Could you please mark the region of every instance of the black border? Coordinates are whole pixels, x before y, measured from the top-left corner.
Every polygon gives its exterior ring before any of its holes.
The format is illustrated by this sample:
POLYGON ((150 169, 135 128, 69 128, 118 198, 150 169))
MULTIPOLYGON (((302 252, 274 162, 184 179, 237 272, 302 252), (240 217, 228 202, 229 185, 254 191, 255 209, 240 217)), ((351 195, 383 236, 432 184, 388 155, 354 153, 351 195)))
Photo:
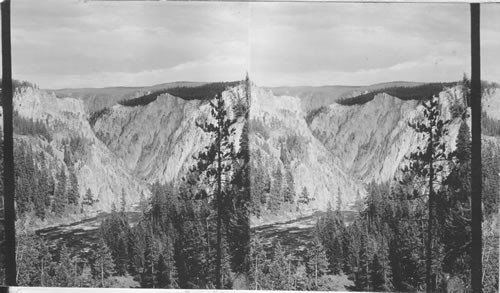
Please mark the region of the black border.
POLYGON ((471 226, 472 234, 471 282, 471 287, 473 292, 482 292, 482 196, 482 178, 481 145, 481 75, 480 52, 480 3, 470 3, 471 23, 471 129, 472 137, 471 176, 472 222, 471 226))
POLYGON ((2 75, 2 99, 4 130, 4 139, 3 146, 4 156, 3 160, 4 166, 4 170, 3 174, 4 180, 4 210, 5 240, 5 284, 8 286, 16 286, 16 261, 15 238, 15 211, 14 188, 15 188, 13 148, 13 105, 12 103, 13 97, 11 47, 11 37, 10 0, 5 0, 1 5, 1 24, 2 56, 3 68, 2 75))

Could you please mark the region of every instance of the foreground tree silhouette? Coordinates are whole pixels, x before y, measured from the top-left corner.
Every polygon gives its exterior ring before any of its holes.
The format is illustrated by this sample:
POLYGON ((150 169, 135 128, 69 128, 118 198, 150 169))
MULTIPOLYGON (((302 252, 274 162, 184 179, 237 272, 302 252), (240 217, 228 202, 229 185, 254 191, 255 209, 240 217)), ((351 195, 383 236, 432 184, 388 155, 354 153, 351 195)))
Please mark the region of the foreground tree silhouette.
MULTIPOLYGON (((433 252, 433 235, 435 232, 435 205, 436 199, 435 186, 443 181, 442 173, 444 172, 443 161, 447 160, 446 149, 446 145, 442 138, 449 133, 446 127, 449 123, 449 119, 445 121, 440 118, 439 99, 435 96, 423 103, 424 110, 423 112, 424 118, 420 121, 407 123, 413 130, 422 137, 425 144, 423 148, 419 147, 406 158, 409 160, 409 165, 403 167, 402 171, 407 174, 411 174, 417 180, 422 180, 422 186, 426 185, 427 191, 428 220, 427 227, 426 252, 426 291, 430 292, 434 290, 434 286, 432 268, 433 252)), ((415 191, 413 196, 413 200, 425 197, 426 194, 420 195, 415 191)))
POLYGON ((232 163, 235 159, 234 145, 231 138, 235 136, 235 132, 234 125, 237 120, 229 118, 224 99, 221 94, 217 94, 214 99, 210 102, 210 117, 201 124, 198 120, 195 125, 211 136, 211 142, 197 157, 197 164, 191 170, 192 173, 200 175, 204 174, 206 178, 206 182, 209 187, 216 185, 214 189, 210 189, 206 192, 199 193, 199 197, 212 197, 216 203, 217 217, 216 238, 217 236, 216 253, 216 288, 221 290, 222 286, 222 224, 224 209, 223 201, 225 190, 222 188, 229 183, 232 167, 232 163))

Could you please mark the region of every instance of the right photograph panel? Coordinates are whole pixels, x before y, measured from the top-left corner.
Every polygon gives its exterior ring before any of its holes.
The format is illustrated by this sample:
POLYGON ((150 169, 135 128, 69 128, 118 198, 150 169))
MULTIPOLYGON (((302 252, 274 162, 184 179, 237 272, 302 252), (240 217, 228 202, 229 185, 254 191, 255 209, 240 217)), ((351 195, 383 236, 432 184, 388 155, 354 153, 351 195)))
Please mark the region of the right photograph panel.
POLYGON ((481 119, 482 149, 483 192, 482 197, 483 201, 482 205, 483 217, 482 229, 483 237, 482 255, 483 277, 483 292, 499 292, 499 234, 500 230, 499 219, 500 178, 500 62, 498 55, 500 48, 500 20, 498 16, 500 12, 500 5, 493 4, 481 4, 481 29, 480 33, 481 39, 481 51, 482 107, 481 119))
MULTIPOLYGON (((471 234, 471 164, 470 71, 471 65, 470 8, 467 4, 265 3, 250 3, 250 53, 251 107, 249 122, 251 162, 251 264, 248 283, 251 289, 278 290, 375 291, 431 291, 470 290, 471 234)), ((498 291, 498 208, 500 164, 500 92, 498 88, 499 67, 492 64, 483 66, 483 180, 484 292, 498 291)), ((484 4, 482 29, 483 63, 500 51, 496 14, 484 4)))

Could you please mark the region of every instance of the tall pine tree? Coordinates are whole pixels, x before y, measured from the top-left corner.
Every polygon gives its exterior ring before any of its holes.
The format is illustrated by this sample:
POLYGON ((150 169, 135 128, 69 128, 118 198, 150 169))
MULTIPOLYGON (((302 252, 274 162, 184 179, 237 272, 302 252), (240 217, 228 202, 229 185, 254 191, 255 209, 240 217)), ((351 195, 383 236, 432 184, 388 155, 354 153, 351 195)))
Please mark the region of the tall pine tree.
MULTIPOLYGON (((443 176, 444 168, 443 161, 447 159, 446 149, 446 145, 443 139, 448 133, 447 127, 449 120, 442 120, 440 117, 440 106, 438 97, 434 97, 423 103, 424 110, 423 113, 424 117, 422 121, 413 122, 409 122, 409 126, 424 139, 425 145, 422 149, 419 145, 416 151, 411 153, 408 157, 409 161, 409 165, 403 168, 403 172, 410 174, 422 180, 422 186, 426 187, 427 213, 426 255, 426 288, 427 292, 431 292, 435 290, 435 283, 436 273, 433 269, 433 259, 437 259, 434 253, 436 249, 433 244, 435 242, 436 226, 436 196, 440 195, 436 191, 436 187, 441 185, 443 176)), ((420 194, 415 197, 422 197, 420 194)))

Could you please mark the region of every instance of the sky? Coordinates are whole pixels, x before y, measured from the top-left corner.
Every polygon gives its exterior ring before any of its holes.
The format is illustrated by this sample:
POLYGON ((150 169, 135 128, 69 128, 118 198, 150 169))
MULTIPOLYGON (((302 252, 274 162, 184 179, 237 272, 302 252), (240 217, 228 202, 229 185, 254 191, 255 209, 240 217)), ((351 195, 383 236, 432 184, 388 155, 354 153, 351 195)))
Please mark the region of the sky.
MULTIPOLYGON (((175 81, 226 81, 243 79, 247 71, 257 84, 263 86, 334 85, 364 85, 398 80, 415 81, 455 81, 470 71, 470 17, 468 4, 375 4, 345 3, 187 2, 98 2, 77 0, 12 1, 13 78, 34 82, 43 88, 97 87, 116 86, 143 86, 175 81)), ((500 63, 496 57, 500 49, 499 5, 490 4, 489 9, 482 9, 482 39, 483 79, 500 81, 500 63)))

